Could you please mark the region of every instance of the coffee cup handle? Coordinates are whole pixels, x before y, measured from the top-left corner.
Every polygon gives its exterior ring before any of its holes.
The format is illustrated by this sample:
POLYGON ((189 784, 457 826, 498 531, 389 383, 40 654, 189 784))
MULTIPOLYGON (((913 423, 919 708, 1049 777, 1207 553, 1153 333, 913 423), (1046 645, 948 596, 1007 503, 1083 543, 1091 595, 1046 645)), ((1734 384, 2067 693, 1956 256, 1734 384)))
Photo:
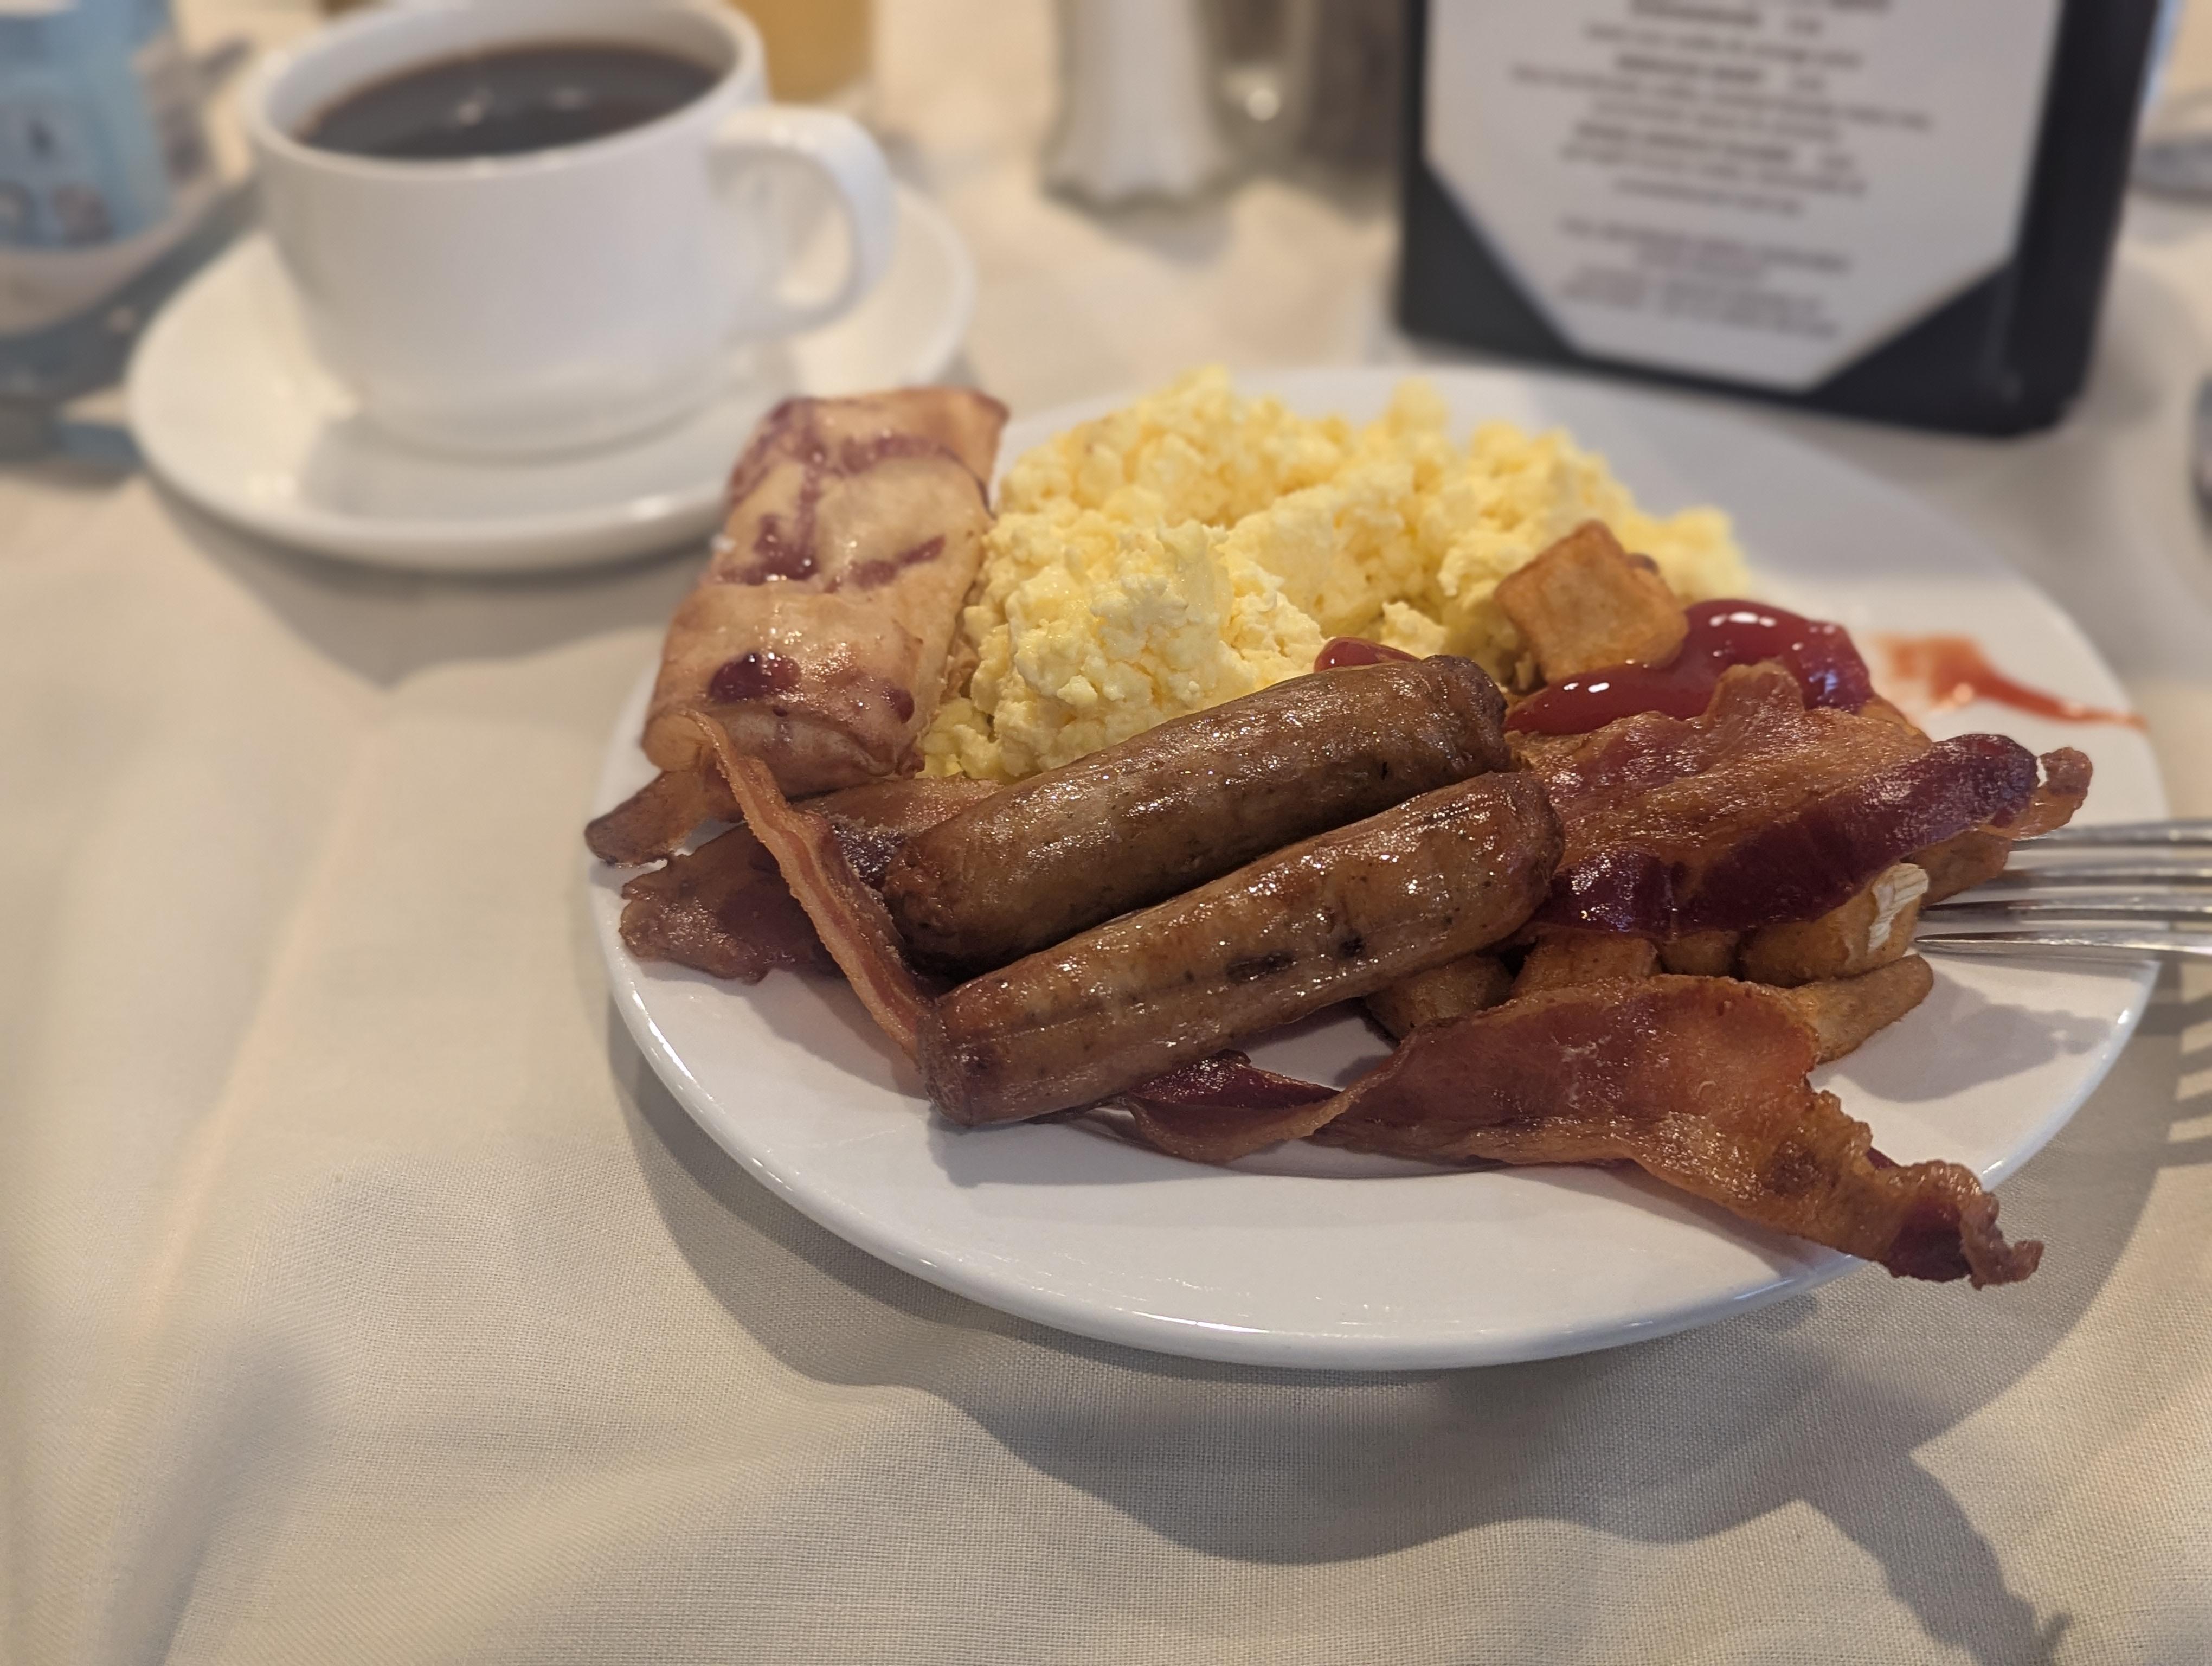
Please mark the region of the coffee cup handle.
POLYGON ((896 240, 896 209, 892 181, 882 152, 863 127, 846 116, 826 110, 771 105, 742 108, 727 117, 713 141, 709 163, 718 178, 724 207, 733 221, 748 212, 736 185, 741 178, 760 167, 799 166, 814 171, 828 184, 842 209, 848 234, 849 258, 843 282, 823 299, 793 299, 781 292, 781 270, 750 272, 750 291, 738 296, 732 334, 779 336, 803 332, 843 313, 872 289, 887 268, 896 240))

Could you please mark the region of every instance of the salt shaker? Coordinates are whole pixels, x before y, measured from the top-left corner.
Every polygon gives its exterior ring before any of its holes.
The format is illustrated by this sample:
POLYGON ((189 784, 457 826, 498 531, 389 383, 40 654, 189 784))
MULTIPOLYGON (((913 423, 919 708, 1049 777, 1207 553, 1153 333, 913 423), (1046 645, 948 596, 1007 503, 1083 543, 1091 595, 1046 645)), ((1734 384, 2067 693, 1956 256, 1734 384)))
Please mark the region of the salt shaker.
POLYGON ((1061 105, 1059 122, 1046 153, 1045 174, 1048 185, 1097 204, 1109 204, 1134 198, 1189 197, 1224 173, 1231 159, 1215 125, 1212 62, 1198 0, 1060 0, 1061 105))

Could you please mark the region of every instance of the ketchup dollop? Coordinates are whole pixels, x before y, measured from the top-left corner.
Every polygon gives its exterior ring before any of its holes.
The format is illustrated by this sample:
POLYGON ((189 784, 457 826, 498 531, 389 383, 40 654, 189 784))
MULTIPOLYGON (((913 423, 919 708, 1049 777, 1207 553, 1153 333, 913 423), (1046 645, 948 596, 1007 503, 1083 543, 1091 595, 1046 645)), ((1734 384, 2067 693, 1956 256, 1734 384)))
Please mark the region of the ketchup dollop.
POLYGON ((1411 661, 1419 656, 1376 642, 1353 637, 1336 637, 1327 642, 1316 659, 1313 668, 1317 672, 1342 667, 1370 665, 1390 660, 1411 661))
POLYGON ((1733 666, 1774 660, 1785 666, 1798 680, 1808 705, 1858 711, 1874 694, 1869 670, 1845 629, 1838 624, 1808 619, 1783 609, 1743 600, 1724 599, 1696 604, 1687 610, 1688 634, 1675 657, 1662 666, 1625 665, 1586 673, 1545 688, 1515 706, 1506 720, 1509 729, 1547 734, 1583 734, 1624 716, 1648 711, 1687 719, 1704 714, 1722 672, 1733 666))

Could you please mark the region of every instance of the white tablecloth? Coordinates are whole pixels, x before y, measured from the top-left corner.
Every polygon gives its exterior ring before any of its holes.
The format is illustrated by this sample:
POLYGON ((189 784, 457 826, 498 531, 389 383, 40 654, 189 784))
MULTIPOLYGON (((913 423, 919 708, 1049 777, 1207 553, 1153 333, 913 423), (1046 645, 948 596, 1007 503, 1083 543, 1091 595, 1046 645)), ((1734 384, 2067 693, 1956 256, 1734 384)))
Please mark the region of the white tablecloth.
MULTIPOLYGON (((2106 1087, 2005 1193, 2007 1219, 2052 1243, 2036 1280, 1981 1297, 1862 1274, 1759 1315, 1637 1348, 1525 1367, 1381 1378, 1313 1377, 1190 1364, 1073 1341, 946 1296, 846 1248, 740 1175, 655 1083, 613 1018, 584 915, 577 833, 609 723, 690 575, 690 560, 504 584, 377 575, 304 559, 224 530, 137 477, 59 463, 0 472, 0 1659, 28 1662, 887 1660, 2189 1662, 2212 1645, 2212 978, 2169 979, 2106 1087)), ((1034 163, 1050 100, 1049 11, 1039 0, 886 0, 881 114, 906 171, 933 190, 973 240, 983 282, 967 371, 1021 409, 1145 384, 1206 359, 1247 366, 1411 356, 1387 324, 1388 204, 1264 183, 1194 210, 1091 220, 1038 195, 1034 163)), ((1929 496, 1979 527, 2079 616, 2150 715, 2177 810, 2212 814, 2212 548, 2183 480, 2185 415, 2212 350, 2212 214, 2136 207, 2092 389, 2058 432, 1998 445, 1768 417, 1929 496)), ((307 21, 289 0, 201 0, 183 9, 200 40, 240 23, 272 40, 307 21)))

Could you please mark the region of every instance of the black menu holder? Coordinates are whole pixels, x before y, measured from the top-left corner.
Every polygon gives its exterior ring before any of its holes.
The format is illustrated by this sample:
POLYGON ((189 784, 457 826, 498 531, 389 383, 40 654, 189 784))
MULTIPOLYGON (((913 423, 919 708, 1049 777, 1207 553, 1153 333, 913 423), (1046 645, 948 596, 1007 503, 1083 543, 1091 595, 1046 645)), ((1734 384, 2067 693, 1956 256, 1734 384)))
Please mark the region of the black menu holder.
MULTIPOLYGON (((2021 434, 2057 422, 2083 383, 2117 232, 2159 0, 2058 0, 2039 89, 2025 173, 2010 175, 2021 204, 2009 246, 1984 271, 1809 379, 1749 377, 1665 350, 1667 319, 1646 320, 1644 335, 1662 354, 1578 345, 1562 322, 1562 285, 1547 295, 1506 246, 1509 234, 1481 222, 1440 169, 1431 118, 1433 100, 1486 97, 1483 86, 1459 87, 1433 61, 1440 33, 1492 26, 1467 15, 1498 0, 1409 0, 1409 88, 1404 130, 1403 237, 1396 313, 1407 331, 1510 356, 1749 395, 1880 422, 1991 435, 2021 434)), ((1683 150, 1703 155, 1698 126, 1707 88, 1771 70, 1751 53, 1788 58, 1778 29, 1822 12, 1860 14, 1835 23, 1837 31, 1918 27, 1913 11, 1954 0, 1832 0, 1826 8, 1785 0, 1543 0, 1558 15, 1579 13, 1573 49, 1531 47, 1531 62, 1481 70, 1516 98, 1539 85, 1569 139, 1533 155, 1532 191, 1549 167, 1589 196, 1615 192, 1640 248, 1658 246, 1671 208, 1665 196, 1627 197, 1621 184, 1664 188, 1683 150), (1679 112, 1654 100, 1650 88, 1685 89, 1679 112), (1616 163, 1561 161, 1575 146, 1616 163)), ((1830 48, 1842 71, 1791 83, 1830 89, 1802 95, 1803 108, 1869 110, 1880 102, 1844 43, 1830 48)), ((1977 190, 1975 177, 1945 180, 1945 112, 1939 99, 1924 112, 1926 162, 1894 192, 1977 190)), ((1860 240, 1909 236, 1910 222, 1886 225, 1879 178, 1860 193, 1860 240)), ((1790 94, 1759 99, 1756 82, 1730 106, 1786 127, 1790 94)), ((1696 291, 1708 331, 1732 298, 1696 291)), ((1573 281, 1607 306, 1606 284, 1577 274, 1573 281)), ((1614 273, 1613 291, 1638 293, 1635 275, 1614 273)), ((1717 170, 1743 174, 1716 141, 1717 170)), ((1848 246, 1831 257, 1831 272, 1851 265, 1848 246)))

